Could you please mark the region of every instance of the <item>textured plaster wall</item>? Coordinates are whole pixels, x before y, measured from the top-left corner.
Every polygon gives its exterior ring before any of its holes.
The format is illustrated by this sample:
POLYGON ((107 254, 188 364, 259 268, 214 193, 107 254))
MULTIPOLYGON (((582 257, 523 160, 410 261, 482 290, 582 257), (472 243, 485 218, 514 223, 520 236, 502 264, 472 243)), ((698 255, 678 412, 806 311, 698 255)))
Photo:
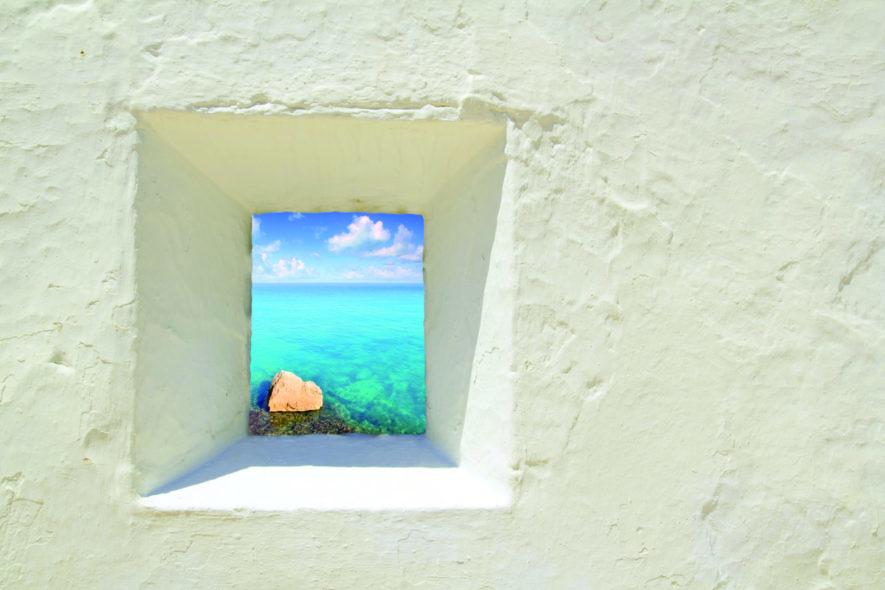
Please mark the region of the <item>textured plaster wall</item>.
POLYGON ((167 508, 290 509, 294 506, 489 507, 509 503, 511 477, 513 381, 510 368, 511 343, 502 337, 513 324, 512 222, 498 226, 506 167, 506 116, 467 120, 397 120, 311 113, 265 114, 198 113, 154 109, 137 113, 139 142, 136 208, 136 283, 135 414, 133 444, 135 491, 180 490, 173 480, 189 471, 188 481, 206 481, 192 471, 214 455, 237 456, 231 471, 241 471, 243 463, 275 469, 253 469, 245 474, 219 478, 219 459, 214 459, 212 492, 200 487, 149 501, 167 508), (332 446, 342 442, 326 437, 325 454, 298 437, 283 444, 276 436, 261 443, 244 441, 248 380, 250 214, 271 211, 324 211, 413 212, 427 218, 424 246, 427 434, 421 445, 400 436, 387 441, 369 437, 358 447, 350 447, 351 467, 364 466, 375 451, 391 458, 380 464, 425 466, 427 453, 446 456, 463 471, 401 473, 387 470, 331 469, 321 475, 306 467, 282 473, 274 467, 340 465, 332 446), (403 501, 405 476, 425 481, 424 491, 403 501), (281 487, 297 489, 299 494, 280 497, 275 490, 281 487), (452 480, 453 486, 440 486, 440 478, 452 480), (463 437, 468 421, 476 427, 463 437))
MULTIPOLYGON (((880 292, 885 284, 885 112, 885 9, 879 2, 626 2, 414 3, 362 1, 284 7, 278 3, 5 2, 0 5, 0 443, 0 585, 7 588, 374 587, 509 588, 872 588, 882 583, 885 554, 880 523, 885 487, 885 304, 880 292), (484 289, 483 316, 498 296, 512 298, 513 317, 480 330, 501 344, 478 352, 510 363, 509 444, 513 506, 495 510, 232 512, 161 512, 138 507, 133 459, 139 314, 136 280, 136 204, 140 180, 135 112, 159 110, 334 114, 383 119, 505 120, 507 165, 496 231, 512 242, 512 259, 484 289)), ((500 424, 470 419, 463 425, 466 442, 500 424)), ((492 376, 479 374, 477 387, 494 391, 492 376)))
POLYGON ((143 130, 139 159, 139 189, 136 199, 136 260, 137 308, 135 357, 135 419, 132 427, 133 461, 136 468, 136 490, 150 490, 241 436, 246 429, 242 392, 248 390, 250 273, 251 265, 249 233, 252 219, 249 212, 197 173, 185 159, 163 147, 151 130, 143 130))

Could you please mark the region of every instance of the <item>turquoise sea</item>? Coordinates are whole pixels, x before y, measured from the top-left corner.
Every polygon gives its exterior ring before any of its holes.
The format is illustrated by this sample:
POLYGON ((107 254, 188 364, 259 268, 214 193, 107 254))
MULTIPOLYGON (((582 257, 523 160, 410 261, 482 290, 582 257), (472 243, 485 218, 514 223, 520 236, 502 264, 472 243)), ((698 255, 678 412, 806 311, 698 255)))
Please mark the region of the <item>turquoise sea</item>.
POLYGON ((266 407, 266 396, 270 381, 278 370, 291 371, 306 381, 311 380, 319 385, 324 395, 323 416, 332 416, 337 423, 345 423, 350 432, 402 434, 421 434, 425 432, 424 285, 354 284, 300 284, 252 284, 251 405, 254 413, 266 407))

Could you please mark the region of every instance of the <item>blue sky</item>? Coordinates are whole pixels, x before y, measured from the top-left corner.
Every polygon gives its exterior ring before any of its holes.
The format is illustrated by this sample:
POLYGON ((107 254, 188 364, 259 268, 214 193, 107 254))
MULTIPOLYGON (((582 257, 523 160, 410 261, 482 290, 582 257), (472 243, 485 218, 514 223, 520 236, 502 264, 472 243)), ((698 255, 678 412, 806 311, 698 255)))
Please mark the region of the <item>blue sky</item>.
POLYGON ((254 283, 290 283, 309 282, 332 283, 422 283, 424 229, 422 216, 409 214, 319 213, 293 213, 285 212, 252 215, 252 279, 254 283))

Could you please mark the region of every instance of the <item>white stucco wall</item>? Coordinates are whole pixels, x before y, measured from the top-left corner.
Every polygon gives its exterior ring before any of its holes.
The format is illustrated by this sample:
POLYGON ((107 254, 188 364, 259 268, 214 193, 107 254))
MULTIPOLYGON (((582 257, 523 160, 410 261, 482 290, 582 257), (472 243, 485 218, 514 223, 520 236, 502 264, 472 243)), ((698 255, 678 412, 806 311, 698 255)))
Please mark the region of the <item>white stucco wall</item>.
POLYGON ((172 510, 194 509, 261 510, 382 508, 389 509, 491 508, 509 506, 514 481, 511 467, 513 382, 510 365, 514 311, 512 223, 504 222, 513 204, 502 205, 507 121, 501 114, 456 121, 448 110, 433 110, 431 120, 394 120, 341 115, 196 113, 156 110, 137 113, 139 139, 136 208, 136 267, 135 418, 133 430, 134 488, 147 506, 172 510), (245 393, 248 389, 250 214, 271 211, 318 211, 411 212, 426 217, 424 248, 427 432, 419 443, 406 437, 356 437, 346 443, 332 438, 247 441, 245 393), (465 423, 474 425, 465 437, 465 423))
MULTIPOLYGON (((885 304, 880 293, 885 285, 885 112, 885 9, 879 2, 763 2, 698 5, 670 2, 411 3, 364 1, 282 7, 282 3, 193 4, 121 2, 7 2, 0 4, 0 498, 0 586, 11 588, 369 587, 512 588, 875 588, 885 576, 885 548, 878 525, 885 491, 885 304), (506 126, 506 165, 492 248, 510 246, 488 270, 461 436, 464 462, 498 461, 489 448, 503 448, 512 497, 506 508, 162 512, 139 503, 138 383, 163 377, 138 375, 144 344, 136 211, 145 183, 138 115, 159 109, 212 114, 352 117, 377 120, 492 121, 506 126)), ((237 371, 227 373, 205 382, 235 386, 237 371)))

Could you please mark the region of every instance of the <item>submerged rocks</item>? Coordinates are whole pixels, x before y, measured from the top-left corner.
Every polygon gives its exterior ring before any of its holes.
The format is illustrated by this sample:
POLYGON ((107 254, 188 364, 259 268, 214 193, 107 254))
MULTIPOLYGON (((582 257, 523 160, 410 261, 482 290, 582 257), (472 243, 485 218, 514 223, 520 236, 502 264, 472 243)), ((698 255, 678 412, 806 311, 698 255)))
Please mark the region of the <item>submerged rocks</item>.
POLYGON ((300 412, 318 410, 323 407, 323 397, 322 390, 312 381, 305 382, 293 373, 281 370, 273 378, 268 393, 268 408, 270 412, 300 412))

